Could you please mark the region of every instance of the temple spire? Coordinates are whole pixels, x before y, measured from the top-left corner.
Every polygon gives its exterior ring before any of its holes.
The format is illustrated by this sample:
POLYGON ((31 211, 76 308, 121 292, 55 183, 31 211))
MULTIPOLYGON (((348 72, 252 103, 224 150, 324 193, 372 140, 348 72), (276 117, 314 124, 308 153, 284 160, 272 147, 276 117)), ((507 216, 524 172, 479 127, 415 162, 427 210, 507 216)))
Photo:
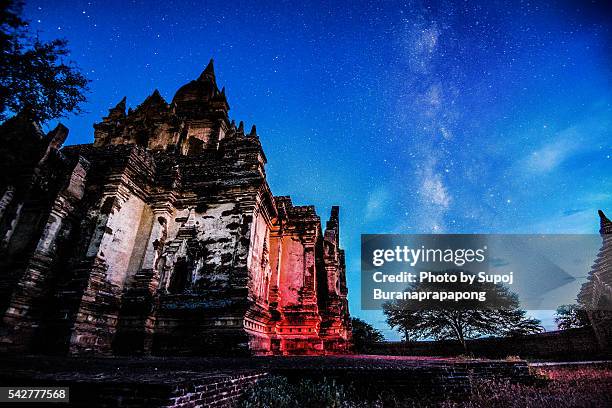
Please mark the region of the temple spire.
POLYGON ((257 137, 257 133, 256 126, 257 125, 253 124, 250 132, 248 136, 251 137, 257 137))
POLYGON ((125 117, 126 105, 126 99, 125 95, 118 104, 114 107, 110 109, 109 108, 109 113, 107 117, 104 119, 114 120, 125 117))
POLYGON ((326 224, 326 229, 332 229, 338 232, 339 228, 339 206, 332 206, 331 209, 330 217, 326 224))
POLYGON ((153 93, 149 96, 147 97, 143 103, 143 105, 147 104, 148 105, 157 104, 162 103, 160 104, 165 104, 167 103, 161 94, 158 89, 155 89, 153 93))
POLYGON ((118 111, 125 112, 126 106, 126 101, 127 97, 125 95, 121 100, 112 110, 113 111, 118 111))
POLYGON ((214 62, 215 61, 211 58, 208 64, 198 79, 199 80, 201 81, 210 80, 213 82, 215 82, 214 62))
POLYGON ((245 122, 241 121, 240 120, 237 132, 240 133, 244 134, 244 123, 245 122))
POLYGON ((598 210, 598 212, 600 219, 600 233, 603 234, 612 234, 612 221, 606 217, 602 210, 598 210))
POLYGON ((158 110, 167 108, 167 103, 163 97, 156 88, 153 93, 146 98, 136 109, 135 111, 142 111, 152 109, 158 110))
POLYGON ((225 92, 225 87, 223 87, 220 92, 217 96, 217 99, 222 101, 226 103, 227 103, 227 100, 225 92))

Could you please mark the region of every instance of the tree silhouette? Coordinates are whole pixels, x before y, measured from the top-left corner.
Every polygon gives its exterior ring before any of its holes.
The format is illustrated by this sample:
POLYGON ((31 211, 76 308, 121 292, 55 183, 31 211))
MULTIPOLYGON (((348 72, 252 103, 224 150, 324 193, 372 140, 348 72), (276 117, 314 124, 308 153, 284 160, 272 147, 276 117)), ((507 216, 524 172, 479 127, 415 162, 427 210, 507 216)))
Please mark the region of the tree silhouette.
POLYGON ((476 281, 472 284, 464 283, 417 283, 408 288, 409 291, 438 292, 444 291, 453 292, 487 292, 487 299, 484 303, 477 300, 452 301, 444 303, 434 300, 421 301, 411 300, 397 300, 385 303, 383 309, 390 327, 397 330, 403 334, 405 340, 414 339, 432 338, 438 340, 452 339, 458 340, 467 352, 466 340, 487 335, 508 336, 523 335, 542 331, 539 320, 527 317, 525 311, 519 308, 518 297, 502 285, 490 283, 480 283, 476 281))
POLYGON ((378 330, 368 323, 358 318, 351 318, 352 330, 353 341, 354 347, 357 352, 362 351, 365 345, 369 343, 383 341, 384 337, 382 333, 378 330))
POLYGON ((87 90, 88 81, 77 66, 71 61, 65 61, 69 54, 66 39, 57 39, 46 42, 31 34, 28 29, 28 23, 21 16, 23 3, 15 0, 0 0, 0 121, 15 114, 21 114, 32 120, 40 123, 72 113, 81 113, 80 104, 86 100, 84 94, 87 90))
POLYGON ((575 304, 569 305, 563 305, 559 306, 556 310, 555 322, 560 330, 567 330, 567 329, 583 327, 590 325, 590 322, 586 310, 575 304))

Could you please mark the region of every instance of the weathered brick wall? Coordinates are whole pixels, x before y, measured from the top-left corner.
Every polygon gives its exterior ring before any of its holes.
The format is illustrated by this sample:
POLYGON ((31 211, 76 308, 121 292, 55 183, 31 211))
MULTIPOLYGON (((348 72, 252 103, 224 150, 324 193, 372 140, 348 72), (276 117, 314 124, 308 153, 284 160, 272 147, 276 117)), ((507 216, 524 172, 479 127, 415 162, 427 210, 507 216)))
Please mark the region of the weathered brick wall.
MULTIPOLYGON (((477 357, 498 358, 505 358, 509 356, 518 356, 522 358, 541 359, 562 359, 567 360, 590 359, 603 357, 604 353, 600 350, 593 332, 589 327, 583 328, 549 332, 512 338, 491 338, 468 340, 468 353, 472 354, 477 357)), ((418 342, 384 342, 369 345, 364 352, 368 354, 387 355, 442 356, 456 356, 466 353, 458 342, 450 341, 420 341, 418 342)))
POLYGON ((70 390, 70 402, 67 406, 82 407, 112 408, 138 408, 142 407, 157 408, 185 408, 206 407, 229 408, 236 407, 245 391, 259 380, 270 374, 264 371, 251 371, 247 373, 240 373, 229 375, 218 375, 186 381, 176 384, 152 383, 150 378, 143 378, 141 382, 120 382, 101 379, 97 381, 81 381, 77 378, 45 380, 8 380, 0 377, 0 383, 4 386, 68 386, 70 390))
POLYGON ((270 375, 287 377, 289 381, 333 379, 342 384, 351 384, 360 398, 374 397, 388 391, 398 395, 423 396, 461 395, 470 391, 475 379, 491 379, 527 383, 534 380, 525 361, 472 360, 383 356, 275 357, 243 358, 79 358, 23 356, 0 355, 0 386, 42 385, 47 386, 70 386, 70 406, 105 407, 235 407, 245 391, 258 381, 270 375))
POLYGON ((245 391, 259 380, 267 376, 266 372, 254 373, 221 378, 217 381, 210 382, 205 384, 182 386, 176 388, 173 395, 170 399, 170 406, 174 408, 188 408, 201 406, 212 407, 233 407, 237 405, 241 397, 245 391))
POLYGON ((324 378, 333 379, 339 383, 352 385, 360 397, 374 397, 389 390, 397 395, 426 396, 438 395, 457 396, 470 392, 474 379, 493 379, 527 383, 533 381, 526 362, 485 361, 475 362, 442 362, 433 364, 427 361, 417 362, 405 367, 401 364, 380 366, 372 362, 365 361, 349 366, 324 364, 319 367, 279 367, 266 370, 252 370, 242 373, 205 376, 175 384, 159 382, 153 375, 148 378, 135 375, 128 381, 120 381, 104 378, 94 381, 90 380, 80 381, 76 372, 72 378, 39 380, 12 380, 0 377, 0 386, 68 386, 70 390, 70 406, 80 407, 84 406, 100 408, 114 407, 123 408, 149 407, 154 408, 186 408, 207 407, 230 408, 237 407, 244 393, 258 381, 270 375, 286 376, 291 382, 306 379, 320 382, 324 378))
POLYGON ((361 397, 374 397, 388 391, 397 395, 424 396, 457 396, 469 393, 475 380, 506 380, 516 383, 529 383, 534 380, 525 361, 510 362, 506 361, 431 361, 424 359, 407 365, 401 362, 382 365, 371 360, 357 361, 351 366, 335 366, 331 364, 316 368, 309 367, 281 368, 273 370, 273 374, 285 376, 291 381, 298 381, 306 378, 320 382, 323 378, 332 379, 342 384, 350 385, 361 397))

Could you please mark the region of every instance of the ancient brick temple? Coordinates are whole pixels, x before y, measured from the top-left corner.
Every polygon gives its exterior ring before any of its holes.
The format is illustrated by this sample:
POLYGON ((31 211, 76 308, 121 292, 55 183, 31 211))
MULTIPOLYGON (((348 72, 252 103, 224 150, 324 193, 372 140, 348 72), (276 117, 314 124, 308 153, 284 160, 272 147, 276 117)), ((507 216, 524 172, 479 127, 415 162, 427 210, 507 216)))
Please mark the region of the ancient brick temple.
POLYGON ((0 349, 22 352, 173 355, 186 354, 318 354, 347 352, 351 341, 344 254, 339 245, 339 207, 333 207, 324 230, 313 206, 295 206, 289 197, 273 196, 265 178, 266 158, 254 125, 249 134, 229 120, 225 89, 218 90, 212 61, 198 78, 180 88, 169 103, 156 91, 135 108, 127 111, 125 98, 99 123, 95 124, 95 143, 61 147, 69 132, 61 125, 45 136, 37 126, 18 116, 3 123, 0 153, 0 283, 0 349))

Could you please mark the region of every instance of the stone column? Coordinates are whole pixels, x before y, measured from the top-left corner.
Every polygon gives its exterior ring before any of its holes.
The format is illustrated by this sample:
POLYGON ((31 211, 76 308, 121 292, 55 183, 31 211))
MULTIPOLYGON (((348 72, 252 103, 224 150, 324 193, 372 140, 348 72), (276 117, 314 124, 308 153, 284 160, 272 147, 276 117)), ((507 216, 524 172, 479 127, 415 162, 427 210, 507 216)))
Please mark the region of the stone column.
POLYGON ((120 180, 118 184, 110 184, 106 186, 106 191, 101 200, 101 205, 95 230, 89 244, 83 266, 78 272, 81 279, 86 279, 87 283, 81 297, 79 308, 72 329, 69 348, 71 354, 95 353, 102 354, 112 354, 112 341, 115 334, 121 302, 122 287, 110 281, 108 274, 108 266, 102 252, 105 242, 112 246, 113 232, 107 228, 110 221, 130 197, 130 190, 120 180))
POLYGON ((12 201, 15 193, 15 188, 12 186, 8 186, 6 190, 3 194, 1 199, 0 200, 0 221, 1 221, 8 207, 12 201))
POLYGON ((173 209, 172 204, 159 202, 151 205, 153 220, 145 251, 139 271, 135 275, 131 286, 123 296, 122 307, 117 334, 116 342, 131 345, 134 349, 126 350, 130 352, 143 352, 150 355, 153 344, 153 338, 157 316, 155 311, 156 294, 160 284, 159 260, 168 239, 168 225, 172 217, 173 209))
POLYGON ((312 304, 316 304, 316 278, 315 274, 316 270, 315 261, 315 236, 310 235, 303 238, 302 242, 304 246, 304 258, 303 285, 301 291, 301 303, 305 305, 312 304))
POLYGON ((59 196, 55 201, 42 235, 32 256, 12 295, 9 305, 3 318, 4 322, 11 330, 0 338, 0 343, 4 344, 13 351, 30 351, 36 329, 39 325, 42 311, 37 305, 36 299, 46 294, 50 272, 54 259, 55 242, 62 227, 62 223, 68 214, 67 207, 71 207, 67 202, 65 197, 59 196))
POLYGON ((21 217, 22 210, 24 205, 23 202, 17 204, 15 211, 15 215, 8 225, 6 232, 0 243, 0 248, 8 247, 11 240, 12 236, 16 229, 21 217))
POLYGON ((171 209, 164 206, 154 206, 152 208, 154 218, 145 253, 142 263, 141 269, 155 269, 156 262, 161 254, 164 245, 167 239, 167 230, 169 221, 171 217, 171 209))
POLYGON ((280 283, 281 266, 283 254, 283 236, 282 225, 277 232, 271 231, 270 236, 270 247, 271 253, 276 253, 276 264, 272 266, 272 273, 268 297, 269 303, 272 308, 276 308, 281 300, 280 283))

